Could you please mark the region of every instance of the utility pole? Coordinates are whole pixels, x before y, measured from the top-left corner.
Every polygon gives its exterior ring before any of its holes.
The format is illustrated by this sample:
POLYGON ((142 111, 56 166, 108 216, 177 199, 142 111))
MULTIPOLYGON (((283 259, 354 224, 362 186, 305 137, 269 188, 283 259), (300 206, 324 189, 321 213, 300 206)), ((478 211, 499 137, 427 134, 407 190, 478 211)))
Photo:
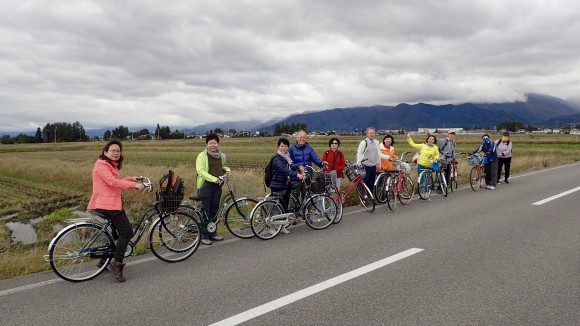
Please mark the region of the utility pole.
POLYGON ((56 130, 56 125, 54 128, 54 138, 55 144, 57 142, 56 139, 57 138, 56 133, 57 135, 56 130))

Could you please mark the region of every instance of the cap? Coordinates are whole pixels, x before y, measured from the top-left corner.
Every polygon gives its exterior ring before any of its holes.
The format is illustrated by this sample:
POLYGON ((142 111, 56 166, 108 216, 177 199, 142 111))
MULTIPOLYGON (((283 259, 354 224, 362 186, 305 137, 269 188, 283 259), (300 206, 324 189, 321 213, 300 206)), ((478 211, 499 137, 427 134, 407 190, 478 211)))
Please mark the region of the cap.
POLYGON ((505 131, 503 132, 503 136, 509 136, 509 132, 505 131))
POLYGON ((452 130, 447 133, 449 134, 456 134, 455 131, 452 130))

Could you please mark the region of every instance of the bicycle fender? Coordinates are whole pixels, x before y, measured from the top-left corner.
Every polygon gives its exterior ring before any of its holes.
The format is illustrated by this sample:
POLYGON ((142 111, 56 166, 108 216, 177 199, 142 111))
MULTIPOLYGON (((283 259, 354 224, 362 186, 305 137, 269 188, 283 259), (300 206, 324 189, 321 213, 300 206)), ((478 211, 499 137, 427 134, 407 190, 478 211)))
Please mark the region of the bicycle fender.
POLYGON ((103 226, 95 223, 85 222, 80 222, 78 223, 70 224, 70 225, 64 228, 55 235, 52 239, 48 246, 47 251, 50 251, 50 247, 51 249, 54 244, 54 241, 62 234, 73 228, 84 225, 89 225, 98 227, 102 227, 103 226))

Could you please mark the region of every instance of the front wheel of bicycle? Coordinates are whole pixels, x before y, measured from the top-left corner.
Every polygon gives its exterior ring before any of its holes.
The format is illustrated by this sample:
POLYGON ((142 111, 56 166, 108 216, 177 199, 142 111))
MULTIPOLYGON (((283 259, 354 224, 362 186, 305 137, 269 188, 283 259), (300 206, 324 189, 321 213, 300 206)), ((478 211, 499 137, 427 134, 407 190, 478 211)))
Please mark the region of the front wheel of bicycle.
POLYGON ((386 188, 387 196, 387 202, 388 206, 391 211, 396 211, 397 209, 397 205, 396 190, 398 177, 393 176, 389 176, 387 179, 387 190, 386 188))
POLYGON ((250 216, 252 209, 256 206, 257 202, 256 200, 248 198, 239 198, 226 209, 225 214, 224 221, 227 228, 234 236, 244 239, 248 239, 254 236, 250 226, 250 216))
POLYGON ((377 202, 379 203, 383 203, 383 204, 387 202, 387 191, 388 181, 387 181, 389 177, 387 173, 380 173, 375 182, 374 189, 374 196, 377 202))
POLYGON ((418 192, 421 199, 425 200, 429 199, 431 193, 432 177, 430 172, 426 171, 422 171, 419 176, 418 185, 418 192))
POLYGON ((319 194, 311 197, 306 201, 304 211, 304 217, 307 225, 312 228, 317 230, 321 230, 326 228, 332 224, 336 217, 338 212, 336 203, 330 196, 323 194, 319 194))
POLYGON ((72 226, 58 234, 51 246, 49 250, 49 257, 50 265, 55 274, 66 281, 75 282, 80 282, 92 279, 99 275, 111 261, 115 247, 113 237, 107 232, 102 230, 102 226, 94 223, 81 223, 72 226))
POLYGON ((337 208, 337 214, 335 218, 332 223, 335 224, 341 223, 340 222, 343 216, 343 210, 342 199, 341 194, 338 188, 332 186, 327 189, 327 191, 328 195, 335 201, 337 208))
POLYGON ((372 213, 375 209, 375 201, 371 191, 370 190, 365 183, 361 180, 358 184, 357 187, 357 191, 359 199, 361 204, 367 211, 367 212, 372 213))
POLYGON ((438 172, 439 184, 439 186, 445 198, 448 194, 447 185, 447 184, 444 172, 438 172))
POLYGON ((193 255, 200 245, 201 239, 201 228, 194 217, 184 212, 177 212, 170 214, 165 214, 156 220, 151 226, 148 237, 149 246, 153 254, 161 260, 169 263, 182 261, 193 255))
POLYGON ((405 175, 405 176, 400 182, 400 188, 398 193, 398 197, 401 204, 406 205, 410 204, 412 199, 413 193, 413 189, 414 185, 412 180, 409 176, 405 175))
POLYGON ((470 176, 470 184, 473 191, 477 191, 480 189, 481 185, 480 178, 481 180, 481 175, 479 167, 476 165, 471 169, 470 176))
POLYGON ((280 231, 283 225, 279 224, 271 224, 272 217, 278 215, 284 214, 284 209, 278 200, 267 199, 256 204, 250 215, 250 227, 255 236, 262 240, 268 240, 274 238, 280 231))

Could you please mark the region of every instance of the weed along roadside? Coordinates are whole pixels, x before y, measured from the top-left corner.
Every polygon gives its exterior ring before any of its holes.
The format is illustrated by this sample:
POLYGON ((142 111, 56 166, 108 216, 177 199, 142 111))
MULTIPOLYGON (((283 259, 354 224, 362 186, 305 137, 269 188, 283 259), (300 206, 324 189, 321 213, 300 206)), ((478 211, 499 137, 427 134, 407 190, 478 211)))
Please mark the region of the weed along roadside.
MULTIPOLYGON (((7 279, 51 269, 43 257, 52 237, 67 219, 86 216, 85 208, 92 190, 91 175, 93 166, 103 142, 0 145, 0 279, 7 279)), ((199 139, 160 141, 127 141, 123 143, 126 151, 122 175, 144 175, 156 182, 169 168, 177 172, 185 181, 186 197, 197 192, 195 188, 195 156, 206 147, 203 139, 199 139)), ((263 197, 265 193, 262 181, 262 175, 269 158, 275 153, 278 137, 258 137, 254 138, 228 138, 220 142, 220 149, 228 154, 227 163, 232 169, 238 196, 263 197)), ((515 173, 580 161, 580 135, 513 135, 510 139, 514 145, 514 155, 511 170, 515 173)), ((124 206, 130 218, 140 216, 150 203, 149 197, 138 192, 124 192, 124 206)), ((456 139, 458 143, 457 152, 470 152, 481 143, 481 134, 458 134, 456 139)), ((357 145, 364 136, 339 136, 341 143, 340 149, 349 161, 354 159, 357 145)), ((320 156, 328 147, 328 140, 333 136, 318 136, 307 140, 320 156)), ((407 144, 404 135, 395 135, 396 154, 406 151, 415 152, 407 144)), ((459 183, 467 184, 470 168, 464 157, 459 166, 459 183)), ((136 246, 136 254, 145 252, 145 243, 136 246)), ((357 204, 355 193, 346 203, 357 204)), ((411 178, 416 179, 416 165, 411 178)), ((501 136, 491 135, 494 140, 501 136)))

